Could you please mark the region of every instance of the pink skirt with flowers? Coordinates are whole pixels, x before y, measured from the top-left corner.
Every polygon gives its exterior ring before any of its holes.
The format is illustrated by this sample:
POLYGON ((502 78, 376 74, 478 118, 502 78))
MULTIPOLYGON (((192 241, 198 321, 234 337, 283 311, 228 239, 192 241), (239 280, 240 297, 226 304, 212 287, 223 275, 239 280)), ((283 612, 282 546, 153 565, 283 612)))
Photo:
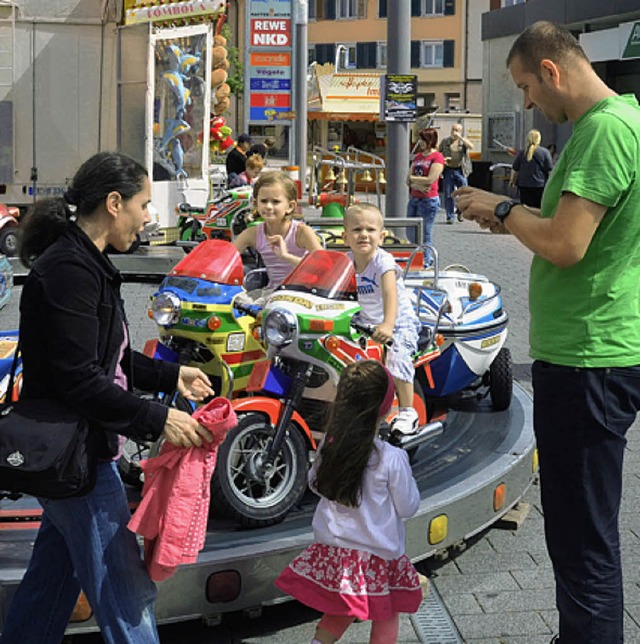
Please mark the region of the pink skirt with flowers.
POLYGON ((416 613, 423 598, 417 572, 405 554, 395 560, 386 560, 365 551, 314 543, 294 559, 275 581, 276 586, 302 603, 316 610, 333 615, 348 615, 364 620, 386 620, 396 613, 416 613))

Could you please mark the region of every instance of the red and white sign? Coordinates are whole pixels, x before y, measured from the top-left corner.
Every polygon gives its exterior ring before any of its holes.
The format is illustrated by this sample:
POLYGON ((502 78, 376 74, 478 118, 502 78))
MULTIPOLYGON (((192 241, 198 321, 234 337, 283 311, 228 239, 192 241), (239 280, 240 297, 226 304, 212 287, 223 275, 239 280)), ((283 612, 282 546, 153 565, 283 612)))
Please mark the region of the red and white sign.
POLYGON ((291 20, 287 18, 255 18, 251 20, 251 47, 291 47, 291 20))
POLYGON ((272 94, 253 92, 250 95, 250 105, 253 107, 285 107, 287 108, 291 106, 291 100, 290 93, 272 94))

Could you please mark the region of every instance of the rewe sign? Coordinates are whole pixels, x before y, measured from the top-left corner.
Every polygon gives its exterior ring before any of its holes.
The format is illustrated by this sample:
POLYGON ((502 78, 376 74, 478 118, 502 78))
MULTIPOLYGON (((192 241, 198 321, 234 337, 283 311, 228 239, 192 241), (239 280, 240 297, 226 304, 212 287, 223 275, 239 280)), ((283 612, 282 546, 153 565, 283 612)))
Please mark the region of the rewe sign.
POLYGON ((251 47, 291 47, 291 20, 280 18, 267 18, 265 19, 251 19, 251 47))

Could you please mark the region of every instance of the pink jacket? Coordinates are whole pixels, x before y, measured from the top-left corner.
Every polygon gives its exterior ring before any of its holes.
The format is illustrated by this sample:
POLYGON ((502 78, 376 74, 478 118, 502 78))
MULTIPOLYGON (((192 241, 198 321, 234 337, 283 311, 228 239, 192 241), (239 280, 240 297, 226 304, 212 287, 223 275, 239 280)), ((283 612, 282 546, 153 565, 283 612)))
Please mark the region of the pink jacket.
POLYGON ((216 398, 194 412, 193 417, 213 434, 213 441, 200 447, 184 448, 174 446, 166 442, 162 445, 159 456, 141 462, 144 478, 141 502, 128 524, 129 529, 145 538, 145 561, 151 580, 161 581, 173 575, 177 566, 181 564, 195 563, 198 553, 204 547, 210 500, 210 480, 215 467, 218 446, 222 443, 228 431, 237 425, 237 419, 229 401, 223 398, 216 398))

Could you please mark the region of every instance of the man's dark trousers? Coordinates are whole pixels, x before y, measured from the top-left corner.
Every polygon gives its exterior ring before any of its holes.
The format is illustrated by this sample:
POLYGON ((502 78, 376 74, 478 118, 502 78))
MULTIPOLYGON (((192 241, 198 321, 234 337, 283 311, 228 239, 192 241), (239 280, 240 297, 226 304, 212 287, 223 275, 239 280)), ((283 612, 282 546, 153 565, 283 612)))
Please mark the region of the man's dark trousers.
POLYGON ((535 361, 533 365, 534 425, 540 460, 541 495, 546 539, 556 578, 557 605, 560 615, 560 644, 617 644, 623 642, 623 599, 618 518, 621 497, 623 458, 626 442, 625 433, 634 421, 640 405, 640 367, 606 368, 576 368, 535 361))

